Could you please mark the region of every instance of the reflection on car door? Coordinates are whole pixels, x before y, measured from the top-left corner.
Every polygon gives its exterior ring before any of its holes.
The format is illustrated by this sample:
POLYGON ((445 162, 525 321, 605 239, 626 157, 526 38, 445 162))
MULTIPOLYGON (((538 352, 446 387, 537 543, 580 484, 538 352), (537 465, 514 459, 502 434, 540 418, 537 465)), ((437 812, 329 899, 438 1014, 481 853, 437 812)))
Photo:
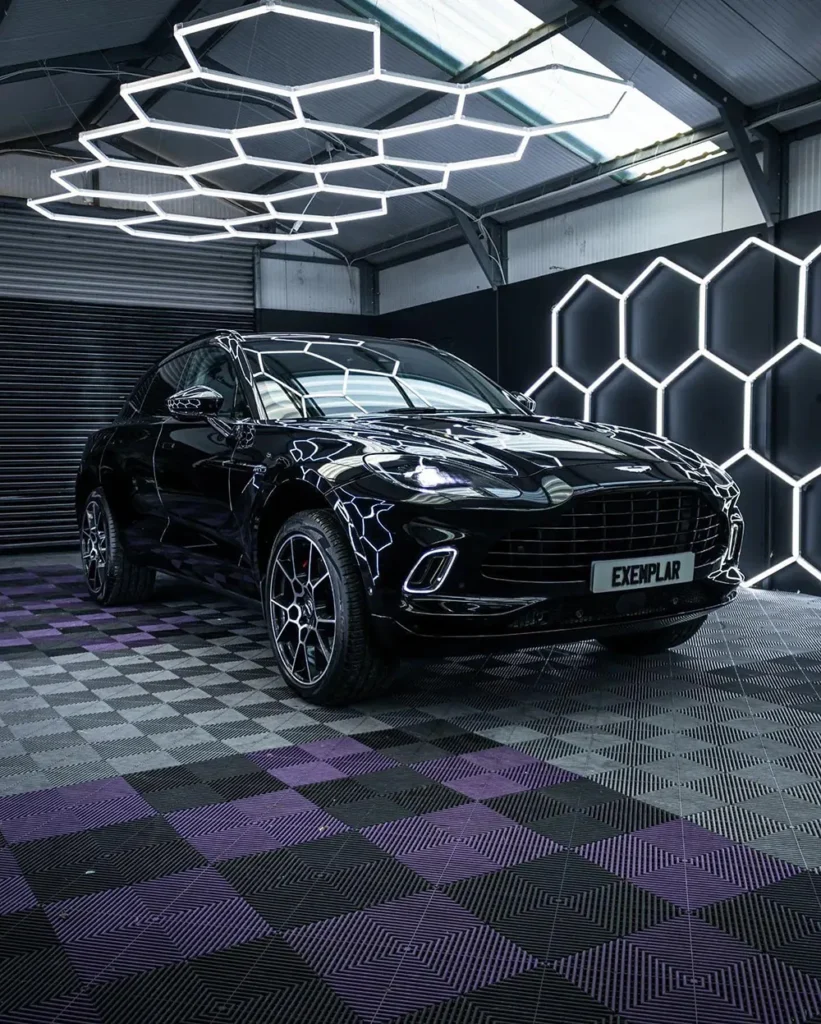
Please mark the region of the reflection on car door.
POLYGON ((241 584, 248 567, 244 560, 238 521, 233 509, 233 495, 249 481, 251 470, 244 467, 237 453, 253 429, 249 403, 230 357, 216 342, 210 342, 192 351, 182 386, 204 385, 223 394, 223 404, 217 416, 192 422, 181 422, 169 417, 164 427, 155 460, 156 479, 168 522, 162 545, 173 567, 212 582, 226 583, 225 575, 230 575, 232 584, 241 584))
MULTIPOLYGON (((122 531, 125 545, 136 557, 145 556, 153 560, 158 557, 161 537, 167 523, 167 516, 155 479, 155 457, 167 416, 166 399, 179 389, 189 356, 185 353, 168 358, 153 372, 146 376, 132 395, 105 453, 103 472, 112 474, 111 484, 106 490, 112 497, 116 517, 122 531)), ((109 482, 103 478, 104 486, 109 482)))

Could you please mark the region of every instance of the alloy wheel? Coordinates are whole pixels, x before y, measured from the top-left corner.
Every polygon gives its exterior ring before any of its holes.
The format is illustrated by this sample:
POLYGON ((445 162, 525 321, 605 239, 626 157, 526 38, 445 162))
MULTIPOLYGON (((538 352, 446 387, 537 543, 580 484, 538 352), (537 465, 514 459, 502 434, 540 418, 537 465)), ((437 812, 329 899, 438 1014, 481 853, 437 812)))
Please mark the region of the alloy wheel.
POLYGON ((81 552, 84 569, 89 589, 96 595, 102 593, 106 583, 109 555, 109 544, 107 520, 101 502, 95 498, 86 505, 81 530, 81 552))
POLYGON ((301 685, 312 686, 322 679, 329 667, 336 639, 336 609, 329 568, 322 552, 315 542, 303 534, 293 534, 285 539, 275 554, 271 575, 269 596, 274 640, 279 654, 294 680, 301 685))

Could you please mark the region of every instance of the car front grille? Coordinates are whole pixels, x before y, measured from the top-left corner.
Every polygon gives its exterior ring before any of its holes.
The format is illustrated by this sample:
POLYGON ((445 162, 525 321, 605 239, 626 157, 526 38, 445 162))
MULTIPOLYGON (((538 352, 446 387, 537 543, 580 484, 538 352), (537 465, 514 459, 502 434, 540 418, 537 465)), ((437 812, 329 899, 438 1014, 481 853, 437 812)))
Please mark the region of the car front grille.
POLYGON ((590 578, 592 561, 672 554, 688 551, 695 552, 697 567, 711 563, 721 555, 725 542, 724 518, 697 489, 659 489, 599 492, 574 499, 560 512, 547 514, 546 524, 516 531, 496 543, 487 553, 482 569, 486 577, 508 581, 535 583, 587 583, 590 578))

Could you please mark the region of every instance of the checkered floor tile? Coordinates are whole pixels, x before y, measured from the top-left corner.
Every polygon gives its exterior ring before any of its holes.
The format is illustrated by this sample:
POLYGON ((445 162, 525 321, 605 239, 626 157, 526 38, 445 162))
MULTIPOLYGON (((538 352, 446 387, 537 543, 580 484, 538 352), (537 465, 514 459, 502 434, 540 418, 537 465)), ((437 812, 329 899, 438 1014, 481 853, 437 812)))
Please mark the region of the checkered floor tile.
POLYGON ((75 565, 44 564, 0 569, 0 1020, 14 1024, 193 1024, 207 1021, 354 1024, 654 1024, 658 1022, 798 1024, 821 1023, 821 600, 794 595, 745 592, 684 648, 641 661, 611 657, 593 644, 405 666, 391 695, 345 709, 316 709, 293 696, 278 677, 256 607, 166 580, 149 606, 101 609, 88 600, 75 565))

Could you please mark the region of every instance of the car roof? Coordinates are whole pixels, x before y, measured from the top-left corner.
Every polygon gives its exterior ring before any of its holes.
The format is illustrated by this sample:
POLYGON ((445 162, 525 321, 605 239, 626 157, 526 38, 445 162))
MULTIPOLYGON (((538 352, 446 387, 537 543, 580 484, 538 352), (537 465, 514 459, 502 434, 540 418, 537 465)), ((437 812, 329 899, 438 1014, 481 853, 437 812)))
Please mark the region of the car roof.
POLYGON ((332 334, 281 332, 242 334, 232 329, 213 331, 196 337, 180 345, 157 360, 154 366, 159 366, 197 346, 229 336, 233 338, 242 348, 262 350, 273 342, 303 345, 309 342, 351 344, 377 344, 383 347, 388 347, 393 343, 408 343, 427 348, 436 348, 429 343, 418 339, 408 338, 390 338, 362 335, 332 333, 332 334))
POLYGON ((414 344, 430 348, 436 347, 429 343, 418 339, 408 338, 391 338, 354 334, 319 333, 270 332, 243 335, 243 346, 250 348, 257 348, 261 345, 267 345, 273 341, 303 345, 310 342, 351 344, 368 343, 389 346, 393 343, 414 344))

